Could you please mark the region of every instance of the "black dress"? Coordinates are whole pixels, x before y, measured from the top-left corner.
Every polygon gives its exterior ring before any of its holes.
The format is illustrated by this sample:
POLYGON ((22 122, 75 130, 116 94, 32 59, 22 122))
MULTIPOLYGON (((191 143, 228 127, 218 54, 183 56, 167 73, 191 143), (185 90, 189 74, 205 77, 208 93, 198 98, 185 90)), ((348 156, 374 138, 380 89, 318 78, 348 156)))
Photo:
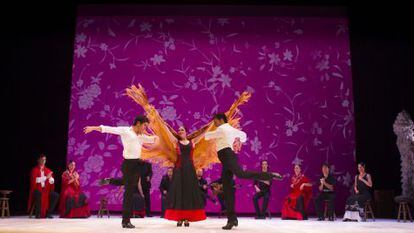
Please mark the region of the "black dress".
POLYGON ((193 146, 192 143, 185 145, 178 143, 177 148, 177 152, 178 156, 177 161, 175 164, 172 180, 167 195, 167 209, 165 213, 165 218, 170 220, 179 221, 183 220, 194 221, 200 221, 206 219, 202 195, 198 185, 198 181, 192 159, 193 146))
MULTIPOLYGON (((349 197, 348 198, 346 202, 344 218, 345 219, 361 221, 365 216, 364 215, 364 206, 365 202, 371 199, 370 187, 363 182, 358 179, 358 176, 356 176, 356 180, 357 190, 359 191, 358 194, 354 194, 349 197)), ((368 180, 367 178, 368 174, 364 174, 363 179, 368 180)))

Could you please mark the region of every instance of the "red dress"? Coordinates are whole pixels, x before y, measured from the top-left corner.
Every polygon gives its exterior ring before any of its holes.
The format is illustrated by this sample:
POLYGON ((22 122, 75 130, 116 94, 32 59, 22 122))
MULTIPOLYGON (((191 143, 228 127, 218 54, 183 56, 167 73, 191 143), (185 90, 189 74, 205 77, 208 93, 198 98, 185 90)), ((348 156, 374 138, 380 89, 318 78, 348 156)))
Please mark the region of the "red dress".
POLYGON ((312 194, 312 188, 307 186, 304 187, 303 190, 300 190, 300 186, 304 183, 309 183, 309 179, 302 174, 292 176, 291 182, 293 186, 290 191, 289 195, 285 198, 282 209, 282 219, 293 219, 302 220, 307 218, 306 214, 306 210, 309 204, 312 194))
MULTIPOLYGON (((49 209, 49 195, 51 191, 54 191, 54 184, 49 184, 51 183, 47 180, 46 179, 45 184, 43 188, 40 183, 36 183, 36 179, 37 177, 41 177, 41 170, 39 166, 37 166, 32 169, 30 176, 30 190, 28 204, 28 212, 30 212, 31 208, 34 203, 34 191, 37 190, 41 193, 41 200, 40 217, 44 218, 45 217, 46 217, 47 210, 49 209)), ((44 176, 47 176, 52 173, 52 171, 46 167, 43 168, 44 176)))
POLYGON ((60 218, 85 218, 90 216, 90 210, 86 198, 86 196, 82 193, 80 185, 78 182, 73 182, 69 184, 69 182, 72 178, 74 174, 78 174, 75 170, 72 173, 67 170, 62 175, 62 185, 60 202, 59 207, 60 218))

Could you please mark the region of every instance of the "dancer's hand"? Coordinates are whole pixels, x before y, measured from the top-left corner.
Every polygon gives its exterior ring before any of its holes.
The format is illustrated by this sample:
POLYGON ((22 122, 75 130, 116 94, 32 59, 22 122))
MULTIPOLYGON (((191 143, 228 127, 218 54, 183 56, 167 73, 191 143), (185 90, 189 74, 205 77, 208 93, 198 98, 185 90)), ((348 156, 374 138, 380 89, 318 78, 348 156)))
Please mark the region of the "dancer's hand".
POLYGON ((87 134, 93 131, 97 131, 101 132, 101 127, 97 126, 87 126, 85 127, 84 128, 84 133, 87 134))
POLYGON ((303 183, 300 187, 300 190, 303 190, 304 186, 304 185, 303 183))

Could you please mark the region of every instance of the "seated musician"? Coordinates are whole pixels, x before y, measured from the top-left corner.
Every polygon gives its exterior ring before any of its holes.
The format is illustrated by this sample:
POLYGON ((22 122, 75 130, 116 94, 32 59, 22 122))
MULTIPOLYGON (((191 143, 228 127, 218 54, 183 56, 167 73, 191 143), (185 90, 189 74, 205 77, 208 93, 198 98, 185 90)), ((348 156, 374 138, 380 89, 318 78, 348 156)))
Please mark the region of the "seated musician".
MULTIPOLYGON (((255 219, 265 219, 266 214, 268 206, 269 199, 271 194, 270 190, 271 186, 271 181, 255 180, 254 183, 255 193, 253 197, 253 202, 255 209, 256 215, 255 219), (263 209, 260 209, 259 204, 259 199, 263 199, 262 208, 263 209)), ((264 172, 268 172, 268 161, 264 160, 261 163, 261 171, 264 172)))

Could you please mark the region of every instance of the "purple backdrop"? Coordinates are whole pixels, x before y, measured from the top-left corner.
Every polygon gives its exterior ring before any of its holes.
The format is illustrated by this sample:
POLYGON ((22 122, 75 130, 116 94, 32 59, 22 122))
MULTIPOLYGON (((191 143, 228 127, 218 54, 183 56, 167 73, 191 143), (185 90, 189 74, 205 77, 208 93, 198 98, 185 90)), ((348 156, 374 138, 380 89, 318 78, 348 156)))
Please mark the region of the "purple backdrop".
MULTIPOLYGON (((136 114, 143 113, 142 109, 123 95, 124 88, 131 84, 142 83, 162 117, 174 126, 185 124, 191 131, 207 122, 215 111, 226 111, 242 90, 249 90, 254 93, 249 103, 241 108, 243 114, 242 125, 249 138, 240 155, 240 162, 245 169, 259 169, 259 160, 268 159, 272 170, 289 176, 295 163, 301 164, 305 174, 317 184, 319 176, 321 163, 329 160, 338 180, 338 209, 342 211, 345 197, 349 194, 354 168, 354 126, 351 70, 347 20, 343 18, 330 18, 220 17, 205 17, 173 16, 167 17, 141 16, 78 16, 76 31, 70 113, 68 151, 67 160, 74 159, 81 175, 81 185, 90 199, 92 209, 97 209, 100 196, 108 196, 112 209, 120 209, 122 193, 116 187, 98 187, 97 180, 103 177, 122 176, 119 169, 122 159, 119 137, 95 133, 85 136, 81 129, 87 125, 129 125, 136 114)), ((252 197, 253 193, 252 181, 236 180, 243 185, 237 192, 237 211, 242 212, 254 212, 252 197)), ((289 189, 289 179, 273 184, 270 210, 280 212, 282 202, 289 189)), ((160 210, 159 181, 165 170, 154 165, 154 176, 152 180, 152 210, 160 210)), ((205 172, 207 180, 211 181, 219 177, 221 166, 217 165, 205 172)), ((216 211, 220 208, 209 202, 207 211, 216 211)))

